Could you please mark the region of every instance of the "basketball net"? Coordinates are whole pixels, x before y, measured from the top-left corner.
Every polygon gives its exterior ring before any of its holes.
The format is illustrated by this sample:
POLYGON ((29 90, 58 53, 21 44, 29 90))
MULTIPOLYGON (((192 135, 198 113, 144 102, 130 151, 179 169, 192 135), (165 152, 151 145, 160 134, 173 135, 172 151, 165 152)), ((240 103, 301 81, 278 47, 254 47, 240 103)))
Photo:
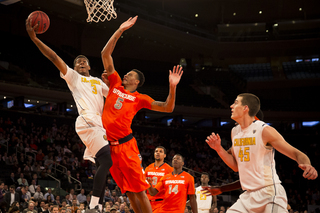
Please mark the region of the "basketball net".
POLYGON ((86 20, 87 22, 91 22, 93 21, 97 23, 97 22, 102 21, 102 22, 106 20, 106 18, 109 22, 111 19, 112 18, 116 19, 117 17, 117 15, 114 9, 113 4, 114 0, 84 0, 85 6, 86 4, 86 9, 88 14, 88 18, 86 20))

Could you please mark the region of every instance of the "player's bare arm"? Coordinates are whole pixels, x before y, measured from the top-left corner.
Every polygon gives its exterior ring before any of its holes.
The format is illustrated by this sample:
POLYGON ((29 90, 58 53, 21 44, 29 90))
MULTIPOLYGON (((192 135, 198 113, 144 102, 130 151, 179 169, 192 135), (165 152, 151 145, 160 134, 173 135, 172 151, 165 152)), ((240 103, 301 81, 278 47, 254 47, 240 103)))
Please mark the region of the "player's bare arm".
POLYGON ((152 102, 151 106, 151 110, 155 111, 164 112, 172 112, 174 109, 175 105, 176 89, 177 85, 180 81, 181 77, 183 73, 182 66, 176 65, 178 66, 174 66, 172 72, 170 69, 169 72, 169 86, 170 86, 169 90, 169 94, 165 102, 156 101, 152 102))
POLYGON ((196 200, 196 196, 194 195, 189 195, 189 202, 193 213, 198 213, 197 203, 196 200))
POLYGON ((135 18, 130 17, 127 21, 123 22, 113 35, 111 37, 103 49, 101 53, 101 55, 105 71, 103 74, 106 77, 112 74, 115 70, 112 56, 111 56, 118 40, 121 36, 124 31, 132 27, 135 23, 138 17, 138 16, 133 17, 135 18))
POLYGON ((263 129, 262 136, 263 141, 265 145, 270 145, 276 149, 276 150, 290 158, 296 161, 301 169, 304 170, 303 177, 307 179, 312 180, 316 179, 318 176, 318 174, 316 170, 311 164, 310 160, 307 155, 304 154, 304 153, 292 146, 287 142, 284 139, 273 127, 268 126, 263 129))
POLYGON ((239 180, 236 181, 232 183, 220 186, 205 186, 202 191, 207 195, 212 195, 212 196, 221 194, 221 193, 235 190, 240 189, 241 189, 241 184, 239 180))
POLYGON ((221 139, 219 135, 219 134, 212 133, 212 134, 207 137, 206 141, 209 146, 217 152, 220 157, 230 168, 236 172, 238 171, 238 166, 236 161, 233 155, 224 149, 221 145, 221 139))
POLYGON ((36 24, 33 28, 31 24, 32 23, 32 19, 27 19, 26 22, 26 29, 28 34, 30 38, 38 48, 44 56, 48 58, 59 70, 61 72, 65 75, 67 72, 67 66, 63 60, 50 48, 46 45, 39 39, 38 39, 36 35, 35 30, 38 26, 38 24, 36 24))
POLYGON ((158 190, 152 186, 152 178, 150 177, 148 177, 146 178, 150 186, 148 189, 149 193, 151 196, 155 196, 158 192, 158 190))

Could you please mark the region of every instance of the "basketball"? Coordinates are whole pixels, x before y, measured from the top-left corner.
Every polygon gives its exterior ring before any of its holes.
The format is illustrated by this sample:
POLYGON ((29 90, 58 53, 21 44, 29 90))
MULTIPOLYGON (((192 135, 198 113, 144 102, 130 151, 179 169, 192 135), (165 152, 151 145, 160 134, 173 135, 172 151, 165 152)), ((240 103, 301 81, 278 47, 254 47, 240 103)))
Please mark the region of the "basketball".
POLYGON ((38 24, 38 26, 35 30, 36 35, 37 34, 41 34, 47 31, 49 27, 50 23, 50 22, 49 18, 47 14, 41 11, 33 11, 28 17, 28 19, 32 19, 32 23, 31 25, 32 27, 38 24))

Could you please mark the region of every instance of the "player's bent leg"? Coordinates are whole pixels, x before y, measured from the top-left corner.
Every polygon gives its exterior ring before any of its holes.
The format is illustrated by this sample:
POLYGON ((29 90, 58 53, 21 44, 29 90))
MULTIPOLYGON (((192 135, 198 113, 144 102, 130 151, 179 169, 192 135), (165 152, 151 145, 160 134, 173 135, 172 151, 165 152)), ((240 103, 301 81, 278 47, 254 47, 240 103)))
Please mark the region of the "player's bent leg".
POLYGON ((99 166, 94 177, 93 186, 93 192, 91 200, 90 205, 89 204, 90 209, 94 209, 99 203, 102 194, 105 189, 104 187, 106 182, 106 178, 108 174, 109 170, 112 165, 112 161, 110 153, 110 149, 109 145, 107 145, 100 149, 96 155, 96 161, 98 162, 99 166))

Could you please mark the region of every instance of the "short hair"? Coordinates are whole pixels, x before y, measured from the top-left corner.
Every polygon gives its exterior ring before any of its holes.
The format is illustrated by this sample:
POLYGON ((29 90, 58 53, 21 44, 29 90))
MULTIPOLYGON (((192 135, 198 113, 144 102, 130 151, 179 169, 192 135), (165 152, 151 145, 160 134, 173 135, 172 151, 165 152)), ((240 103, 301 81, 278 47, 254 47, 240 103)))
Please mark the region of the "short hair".
POLYGON ((160 148, 164 150, 164 154, 166 154, 166 148, 162 146, 157 146, 155 150, 158 148, 160 148))
POLYGON ((183 162, 184 162, 184 157, 180 154, 175 154, 176 156, 180 156, 181 157, 183 162))
POLYGON ((210 178, 209 174, 206 172, 204 172, 200 175, 207 175, 208 177, 209 178, 210 178))
POLYGON ((75 66, 76 63, 79 58, 83 58, 87 60, 89 66, 90 64, 89 60, 86 56, 82 55, 78 55, 74 60, 73 65, 75 66))
POLYGON ((138 74, 138 78, 139 82, 138 87, 140 87, 144 84, 145 80, 144 74, 140 71, 136 69, 131 70, 135 72, 138 74))
POLYGON ((254 117, 259 112, 260 108, 260 100, 256 95, 249 93, 243 93, 238 95, 240 97, 242 97, 242 101, 241 101, 243 106, 247 105, 249 109, 249 113, 248 113, 250 117, 254 117))

